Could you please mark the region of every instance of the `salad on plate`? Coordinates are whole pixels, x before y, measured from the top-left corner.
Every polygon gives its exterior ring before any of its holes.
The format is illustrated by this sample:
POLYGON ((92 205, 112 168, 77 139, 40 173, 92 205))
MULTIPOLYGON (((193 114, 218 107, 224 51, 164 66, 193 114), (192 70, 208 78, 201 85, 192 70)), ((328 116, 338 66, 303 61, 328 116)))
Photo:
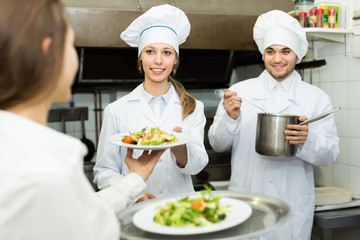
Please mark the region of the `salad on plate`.
POLYGON ((146 127, 139 131, 133 132, 128 135, 123 136, 122 140, 123 142, 128 144, 143 145, 158 145, 171 144, 176 142, 180 140, 174 135, 161 130, 158 128, 150 128, 146 127))
POLYGON ((226 205, 221 205, 219 200, 223 197, 219 195, 215 196, 211 193, 211 188, 205 186, 205 190, 202 190, 200 194, 193 198, 185 197, 174 202, 168 202, 164 205, 160 205, 156 207, 157 211, 153 219, 155 223, 166 226, 179 227, 189 227, 206 226, 226 220, 225 219, 230 213, 230 206, 226 205))

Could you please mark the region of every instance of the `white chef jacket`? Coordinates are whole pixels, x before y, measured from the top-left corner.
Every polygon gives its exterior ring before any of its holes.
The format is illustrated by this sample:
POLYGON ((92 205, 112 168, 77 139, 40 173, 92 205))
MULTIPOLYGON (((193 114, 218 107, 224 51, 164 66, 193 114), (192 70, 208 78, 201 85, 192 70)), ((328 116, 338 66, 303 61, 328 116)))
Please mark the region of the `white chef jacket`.
POLYGON ((100 240, 119 239, 120 231, 120 226, 115 213, 122 209, 142 195, 145 189, 145 183, 138 175, 132 174, 114 186, 97 193, 94 192, 83 171, 83 158, 87 150, 80 140, 64 134, 12 113, 5 111, 0 111, 0 239, 23 240, 65 240, 100 240))
MULTIPOLYGON (((296 155, 292 157, 275 157, 263 156, 255 152, 257 117, 258 109, 245 102, 242 103, 240 115, 237 120, 231 119, 226 112, 221 101, 219 105, 212 125, 209 130, 209 141, 215 151, 222 151, 232 148, 231 167, 231 178, 228 190, 254 192, 270 195, 284 200, 291 208, 292 213, 289 221, 274 232, 262 237, 265 239, 288 240, 310 239, 315 203, 313 165, 330 166, 336 159, 339 152, 339 139, 337 135, 334 117, 331 115, 321 120, 309 124, 308 138, 304 144, 298 145, 296 155)), ((302 81, 300 75, 295 71, 284 83, 287 91, 279 112, 283 114, 306 115, 308 118, 333 109, 329 97, 320 89, 302 81)), ((270 93, 275 81, 265 69, 258 78, 251 79, 237 83, 230 87, 230 91, 236 91, 238 96, 245 98, 273 114, 274 103, 270 93)))
MULTIPOLYGON (((191 175, 199 173, 208 163, 208 157, 203 143, 204 133, 204 128, 206 121, 203 103, 196 100, 196 107, 194 112, 187 116, 182 122, 182 107, 177 93, 173 88, 173 93, 170 98, 160 119, 156 117, 141 93, 141 84, 129 94, 108 105, 104 111, 104 119, 100 135, 98 147, 96 164, 94 168, 95 177, 94 181, 100 189, 128 174, 129 171, 124 161, 128 149, 113 144, 108 141, 109 137, 118 133, 138 131, 146 127, 158 127, 162 130, 169 132, 176 126, 182 127, 182 132, 190 137, 191 141, 186 144, 188 161, 186 166, 182 168, 177 165, 175 157, 168 149, 163 153, 150 176, 146 182, 147 191, 158 197, 171 194, 190 192, 194 191, 191 175)), ((133 154, 140 156, 139 150, 135 150, 133 154)))

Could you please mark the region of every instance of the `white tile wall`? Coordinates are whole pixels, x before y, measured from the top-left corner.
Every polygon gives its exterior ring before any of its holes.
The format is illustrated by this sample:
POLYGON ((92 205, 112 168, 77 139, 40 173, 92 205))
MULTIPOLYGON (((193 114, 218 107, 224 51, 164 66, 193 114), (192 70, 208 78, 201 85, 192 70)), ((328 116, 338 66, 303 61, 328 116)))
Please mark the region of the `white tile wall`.
POLYGON ((349 165, 336 162, 335 162, 332 167, 333 171, 332 173, 333 185, 335 185, 341 187, 349 188, 349 169, 350 171, 349 165))
MULTIPOLYGON (((316 42, 314 45, 314 55, 315 59, 326 59, 327 65, 321 68, 313 74, 313 78, 318 78, 313 83, 318 86, 328 93, 332 100, 334 107, 342 106, 342 110, 335 114, 337 128, 340 139, 340 154, 338 159, 332 167, 332 184, 335 185, 352 189, 355 193, 355 196, 360 196, 360 155, 359 151, 360 147, 360 130, 359 126, 360 114, 360 59, 355 58, 346 55, 346 44, 326 42, 316 42)), ((320 170, 315 170, 319 182, 325 182, 322 178, 329 179, 323 175, 319 177, 320 170)))
POLYGON ((333 106, 336 107, 348 108, 349 104, 349 97, 348 83, 344 81, 338 82, 335 81, 331 83, 332 93, 331 95, 332 101, 333 106))
POLYGON ((326 167, 320 167, 314 168, 315 181, 315 185, 318 186, 331 186, 333 181, 332 176, 333 166, 330 166, 326 167))
MULTIPOLYGON (((360 96, 359 92, 360 86, 360 81, 349 81, 348 84, 348 91, 349 95, 348 100, 348 105, 350 109, 355 109, 359 110, 360 108, 360 96)), ((358 69, 360 65, 360 60, 358 63, 358 69)), ((355 67, 354 65, 353 67, 355 67)))
POLYGON ((338 135, 341 137, 348 137, 349 135, 349 114, 349 110, 348 110, 342 106, 339 107, 343 107, 341 108, 343 109, 335 114, 335 118, 338 135))
POLYGON ((349 147, 349 143, 351 139, 347 137, 340 137, 340 151, 339 156, 336 162, 339 164, 348 165, 349 165, 350 160, 349 159, 350 152, 349 147))

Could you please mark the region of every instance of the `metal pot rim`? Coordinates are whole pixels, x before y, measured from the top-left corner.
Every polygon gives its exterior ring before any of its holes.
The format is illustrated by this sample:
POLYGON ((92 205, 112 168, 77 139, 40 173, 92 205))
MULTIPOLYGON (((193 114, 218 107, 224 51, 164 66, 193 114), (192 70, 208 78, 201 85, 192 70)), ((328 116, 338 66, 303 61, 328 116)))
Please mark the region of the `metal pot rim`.
POLYGON ((258 113, 258 117, 260 115, 264 116, 268 116, 283 117, 300 117, 297 115, 288 114, 284 114, 268 113, 258 113))

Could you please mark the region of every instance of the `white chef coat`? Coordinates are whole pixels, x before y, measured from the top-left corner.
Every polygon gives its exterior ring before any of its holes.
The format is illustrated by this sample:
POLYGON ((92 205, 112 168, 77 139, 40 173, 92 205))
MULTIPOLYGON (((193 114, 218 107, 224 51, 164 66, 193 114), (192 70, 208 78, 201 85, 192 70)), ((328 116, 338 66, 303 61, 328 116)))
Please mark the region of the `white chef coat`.
MULTIPOLYGON (((291 208, 291 218, 274 232, 263 237, 264 239, 289 240, 310 239, 314 210, 314 184, 313 165, 330 166, 336 159, 339 152, 339 139, 336 132, 334 117, 331 115, 321 120, 309 124, 309 130, 306 142, 297 147, 296 157, 275 157, 263 156, 255 152, 257 117, 258 110, 245 102, 242 103, 240 115, 237 120, 231 119, 227 114, 221 101, 219 105, 212 125, 209 130, 209 141, 215 151, 222 151, 232 148, 231 167, 231 178, 228 190, 254 192, 270 195, 284 200, 291 208)), ((308 118, 333 109, 329 97, 320 89, 302 81, 300 75, 295 71, 284 83, 286 97, 278 113, 300 115, 306 115, 308 118)), ((265 69, 258 78, 251 79, 237 83, 230 87, 230 91, 236 91, 238 96, 245 98, 257 105, 272 113, 275 106, 271 97, 271 91, 275 81, 265 69)))
POLYGON ((131 174, 121 182, 98 193, 94 192, 83 171, 83 158, 87 150, 80 140, 64 134, 12 113, 5 111, 0 111, 0 239, 23 240, 57 240, 100 240, 119 239, 120 231, 120 226, 115 213, 122 209, 142 195, 145 189, 145 183, 137 174, 131 174))
MULTIPOLYGON (((109 137, 118 133, 138 131, 146 127, 158 127, 162 130, 169 132, 176 126, 182 127, 182 131, 192 139, 186 144, 188 161, 184 168, 179 167, 176 163, 175 155, 171 154, 169 149, 163 153, 150 176, 146 182, 147 187, 147 191, 158 197, 171 194, 190 192, 194 191, 191 175, 199 173, 208 163, 208 157, 203 143, 204 133, 204 128, 206 121, 203 103, 196 100, 196 107, 194 112, 187 116, 182 122, 182 107, 177 92, 173 88, 173 92, 160 119, 156 117, 141 93, 141 84, 129 94, 108 105, 104 111, 104 119, 100 135, 98 147, 96 164, 94 168, 95 177, 94 181, 100 189, 128 174, 129 171, 124 161, 128 149, 107 142, 109 137)), ((133 153, 139 155, 139 149, 133 153)))

